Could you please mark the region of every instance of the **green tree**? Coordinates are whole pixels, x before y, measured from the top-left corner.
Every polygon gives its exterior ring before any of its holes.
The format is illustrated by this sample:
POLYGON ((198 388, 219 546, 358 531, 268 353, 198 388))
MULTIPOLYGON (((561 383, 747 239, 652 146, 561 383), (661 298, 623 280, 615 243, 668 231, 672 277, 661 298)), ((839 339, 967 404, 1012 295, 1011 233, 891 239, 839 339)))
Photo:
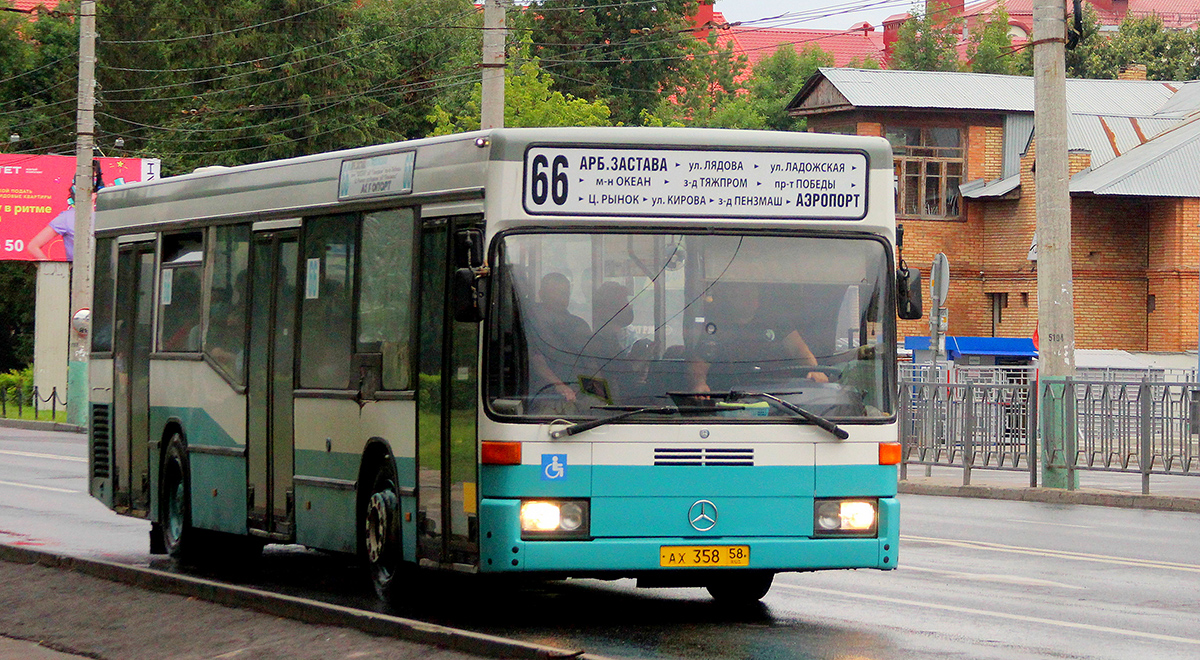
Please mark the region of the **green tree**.
MULTIPOLYGON (((590 101, 552 90, 556 81, 540 67, 536 57, 528 57, 530 42, 526 36, 518 55, 505 70, 505 99, 504 126, 510 127, 571 126, 611 126, 609 107, 601 101, 590 101)), ((439 103, 434 105, 427 120, 433 125, 432 136, 480 129, 482 85, 476 82, 473 95, 457 111, 452 107, 448 109, 439 103)))
POLYGON ((968 36, 967 54, 969 70, 976 73, 1011 74, 1015 72, 1015 64, 1012 55, 1012 42, 1009 32, 1009 15, 1001 1, 978 28, 968 36))
POLYGON ((928 11, 914 5, 911 17, 900 26, 897 38, 888 62, 889 68, 900 70, 936 71, 956 71, 960 69, 957 45, 963 22, 960 16, 951 17, 944 4, 936 4, 928 11))
POLYGON ((98 51, 102 111, 99 120, 107 132, 125 136, 128 151, 162 157, 165 171, 186 171, 201 165, 232 165, 422 136, 431 128, 426 119, 436 97, 431 91, 463 82, 458 76, 477 75, 476 69, 465 70, 465 51, 479 53, 479 18, 470 0, 367 0, 333 3, 322 0, 233 0, 216 5, 189 0, 168 0, 148 5, 127 0, 110 0, 99 4, 102 39, 98 51))
MULTIPOLYGON (((1134 65, 1147 66, 1147 78, 1151 80, 1193 80, 1200 76, 1200 35, 1193 31, 1173 30, 1166 27, 1158 16, 1127 17, 1115 33, 1102 32, 1098 15, 1092 6, 1085 3, 1082 18, 1082 31, 1074 47, 1066 51, 1065 61, 1067 77, 1075 78, 1115 79, 1122 68, 1134 65)), ((1032 47, 1025 47, 1017 59, 1017 71, 1025 75, 1032 75, 1032 47)), ((1068 17, 1068 25, 1075 26, 1072 18, 1068 17)))
POLYGON ((59 4, 58 13, 52 15, 40 10, 32 22, 26 14, 0 12, 0 127, 5 138, 14 133, 20 135, 20 140, 9 149, 29 153, 70 152, 74 145, 78 31, 69 14, 76 10, 73 1, 59 4))
POLYGON ((798 54, 792 44, 785 44, 777 49, 773 54, 759 61, 755 66, 745 84, 748 94, 746 101, 751 108, 764 118, 763 128, 774 130, 803 130, 803 120, 798 121, 787 114, 786 107, 807 79, 814 75, 820 67, 834 67, 834 57, 815 44, 806 44, 798 54))
POLYGON ((0 261, 0 291, 5 292, 0 298, 0 373, 25 367, 32 362, 33 348, 35 293, 35 264, 23 261, 0 261))
POLYGON ((657 2, 614 2, 610 0, 534 0, 522 12, 514 12, 510 24, 518 34, 530 34, 532 41, 531 55, 539 58, 542 66, 555 74, 557 88, 573 97, 604 101, 612 110, 614 121, 625 124, 637 124, 642 110, 656 108, 662 91, 678 86, 682 58, 695 40, 687 17, 695 13, 696 0, 661 0, 657 2))
POLYGON ((689 56, 682 61, 680 83, 672 89, 673 93, 661 95, 657 106, 652 112, 653 117, 667 125, 679 125, 699 127, 741 128, 763 128, 767 119, 746 103, 746 92, 738 81, 743 76, 747 63, 745 56, 736 54, 731 43, 719 45, 716 33, 712 31, 705 40, 694 40, 688 47, 689 56))
POLYGON ((1147 78, 1151 80, 1193 80, 1200 72, 1196 48, 1197 40, 1194 32, 1167 29, 1159 15, 1128 17, 1121 23, 1117 32, 1097 53, 1099 65, 1096 77, 1116 77, 1120 69, 1133 65, 1143 65, 1147 67, 1147 78))

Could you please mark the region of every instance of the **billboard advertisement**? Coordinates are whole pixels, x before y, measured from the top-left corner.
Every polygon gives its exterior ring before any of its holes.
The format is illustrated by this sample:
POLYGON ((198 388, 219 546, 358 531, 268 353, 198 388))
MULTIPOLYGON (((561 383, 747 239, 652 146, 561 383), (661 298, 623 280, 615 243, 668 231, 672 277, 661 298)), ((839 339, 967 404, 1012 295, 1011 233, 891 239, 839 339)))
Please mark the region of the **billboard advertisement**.
MULTIPOLYGON (((73 186, 76 169, 75 156, 0 154, 0 260, 69 261, 73 258, 74 234, 74 210, 77 199, 73 186)), ((158 178, 160 163, 158 159, 99 157, 92 162, 97 181, 103 187, 158 178)), ((90 203, 89 195, 82 198, 90 203)))

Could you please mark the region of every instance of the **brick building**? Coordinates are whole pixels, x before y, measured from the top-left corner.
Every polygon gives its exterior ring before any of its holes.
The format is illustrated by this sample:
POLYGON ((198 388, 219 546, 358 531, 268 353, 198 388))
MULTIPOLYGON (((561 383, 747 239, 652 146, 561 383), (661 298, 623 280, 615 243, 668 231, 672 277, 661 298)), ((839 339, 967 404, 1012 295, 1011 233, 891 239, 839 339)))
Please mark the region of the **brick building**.
MULTIPOLYGON (((1032 336, 1037 318, 1036 225, 1033 167, 1036 144, 1033 122, 1033 80, 1027 77, 958 73, 841 69, 823 69, 807 81, 788 107, 793 115, 807 117, 810 130, 885 136, 894 144, 897 218, 906 227, 904 258, 927 274, 934 254, 944 251, 951 262, 950 334, 972 336, 1032 336)), ((1072 250, 1077 348, 1175 352, 1197 348, 1200 181, 1193 166, 1200 158, 1200 82, 1169 83, 1140 80, 1068 80, 1067 85, 1072 211, 1072 250)), ((901 335, 928 335, 927 322, 913 321, 901 323, 901 335)))

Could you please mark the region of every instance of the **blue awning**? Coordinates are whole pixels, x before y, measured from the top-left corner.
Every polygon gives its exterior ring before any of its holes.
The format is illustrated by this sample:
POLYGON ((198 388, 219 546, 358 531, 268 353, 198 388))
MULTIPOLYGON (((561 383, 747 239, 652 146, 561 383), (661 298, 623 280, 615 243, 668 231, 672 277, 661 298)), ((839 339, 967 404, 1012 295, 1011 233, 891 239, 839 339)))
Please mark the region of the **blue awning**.
MULTIPOLYGON (((1038 354, 1031 338, 995 337, 966 337, 946 336, 946 346, 949 359, 955 360, 964 355, 977 355, 1036 358, 1038 354)), ((904 345, 906 350, 929 350, 929 336, 906 336, 904 345)))

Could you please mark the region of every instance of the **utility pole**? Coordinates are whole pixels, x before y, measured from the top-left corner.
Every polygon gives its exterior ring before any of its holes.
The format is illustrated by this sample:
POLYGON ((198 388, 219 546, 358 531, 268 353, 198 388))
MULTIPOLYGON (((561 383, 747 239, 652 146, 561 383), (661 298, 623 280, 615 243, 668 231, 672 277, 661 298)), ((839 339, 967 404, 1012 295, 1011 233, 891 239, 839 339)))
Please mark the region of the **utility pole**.
POLYGON ((86 427, 89 395, 87 369, 90 346, 90 309, 92 294, 92 262, 94 246, 92 191, 93 187, 94 103, 94 82, 96 30, 95 21, 96 11, 95 0, 82 0, 79 9, 79 50, 77 108, 77 129, 75 191, 75 218, 71 292, 72 328, 68 361, 67 410, 69 423, 86 427))
POLYGON ((481 122, 481 129, 501 128, 504 126, 505 91, 505 45, 506 39, 505 10, 501 0, 484 0, 484 32, 483 37, 481 122))
POLYGON ((1033 6, 1033 24, 1036 145, 1035 170, 1038 259, 1037 263, 1038 291, 1039 364, 1042 395, 1040 394, 1043 437, 1043 484, 1049 487, 1074 488, 1067 478, 1068 471, 1047 466, 1048 462, 1073 461, 1075 443, 1073 394, 1067 390, 1066 379, 1075 375, 1071 219, 1068 173, 1067 119, 1064 42, 1066 35, 1065 0, 1035 0, 1033 6))

